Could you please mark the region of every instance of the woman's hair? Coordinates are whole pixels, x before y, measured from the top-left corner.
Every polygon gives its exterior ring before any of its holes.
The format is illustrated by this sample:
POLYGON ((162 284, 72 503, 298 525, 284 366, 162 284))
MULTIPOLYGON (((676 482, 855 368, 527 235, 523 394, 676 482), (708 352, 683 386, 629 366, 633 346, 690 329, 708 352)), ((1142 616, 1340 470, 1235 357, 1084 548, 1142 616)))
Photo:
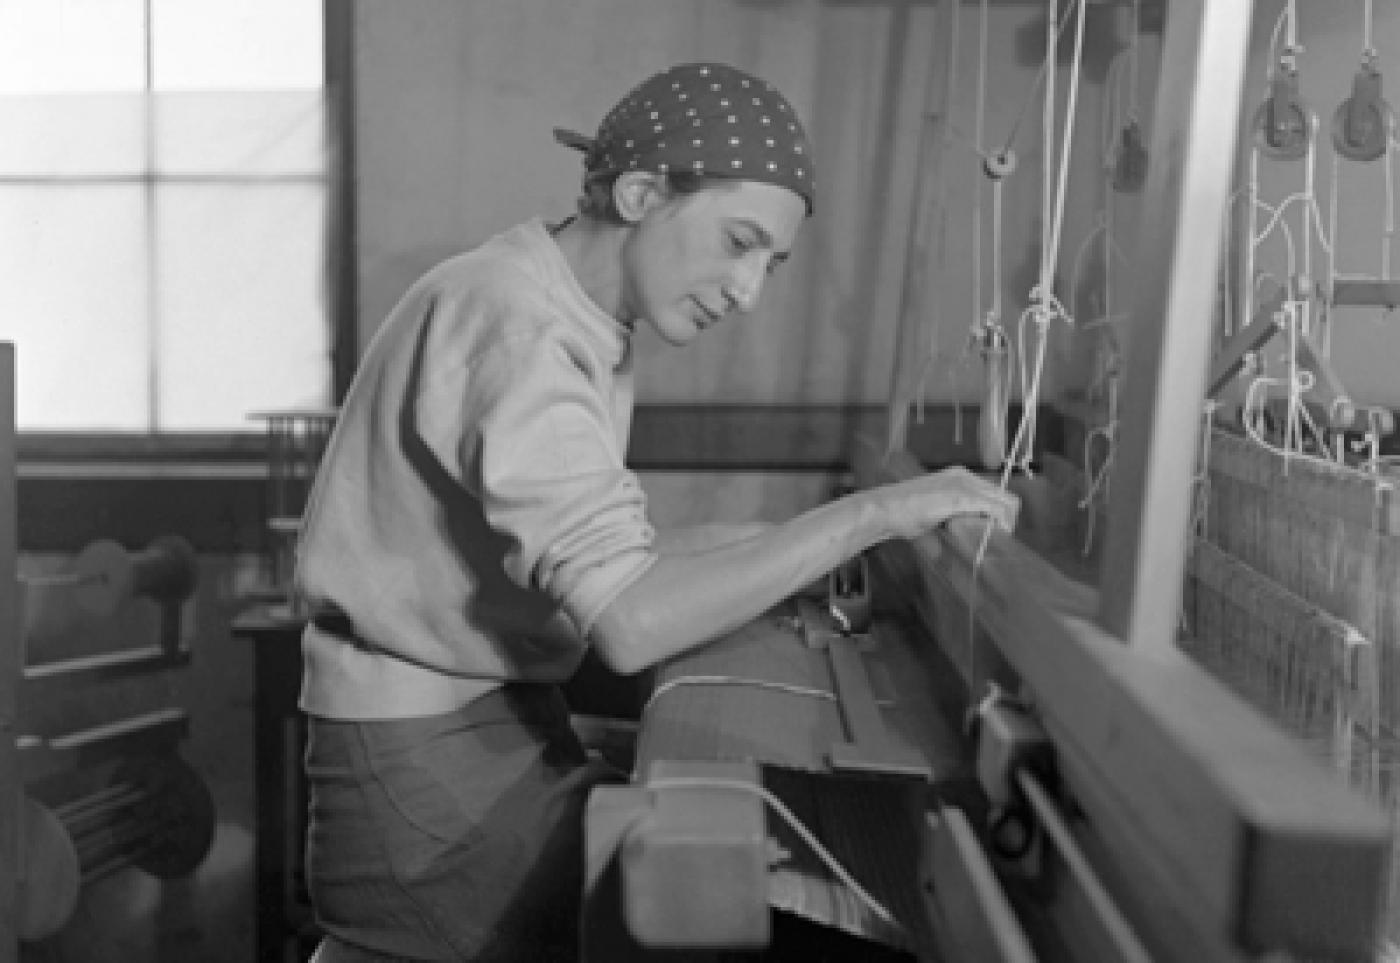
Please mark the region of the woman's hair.
MULTIPOLYGON (((621 172, 610 172, 603 175, 587 179, 578 202, 578 209, 581 214, 597 219, 617 224, 623 223, 623 219, 617 209, 613 195, 613 187, 621 172)), ((732 185, 733 179, 716 176, 683 171, 664 174, 668 192, 673 196, 691 195, 717 185, 732 185)))

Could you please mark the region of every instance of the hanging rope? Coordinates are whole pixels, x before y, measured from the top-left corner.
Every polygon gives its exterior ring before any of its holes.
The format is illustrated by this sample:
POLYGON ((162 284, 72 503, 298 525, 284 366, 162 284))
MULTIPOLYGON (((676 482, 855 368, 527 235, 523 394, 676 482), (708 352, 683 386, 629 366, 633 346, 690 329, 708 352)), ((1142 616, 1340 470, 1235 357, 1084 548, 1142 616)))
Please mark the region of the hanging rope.
POLYGON ((1042 223, 1049 226, 1048 240, 1043 234, 1039 281, 1030 294, 1030 303, 1018 320, 1018 354, 1020 361, 1022 393, 1022 417, 1010 449, 1002 480, 1003 487, 1007 486, 1012 471, 1019 468, 1028 475, 1034 449, 1036 418, 1050 323, 1058 319, 1073 322, 1054 294, 1054 280, 1060 245, 1078 95, 1086 15, 1086 0, 1078 0, 1076 27, 1057 177, 1052 162, 1055 152, 1055 111, 1054 74, 1047 66, 1053 62, 1058 35, 1056 10, 1057 0, 1050 0, 1052 15, 1048 17, 1043 141, 1044 145, 1042 223), (1031 352, 1026 351, 1026 330, 1032 321, 1036 344, 1031 352))
POLYGON ((1257 359, 1256 374, 1247 387, 1243 415, 1244 426, 1251 439, 1285 453, 1285 472, 1290 458, 1305 452, 1310 439, 1329 455, 1330 450, 1304 404, 1304 396, 1317 381, 1313 372, 1298 367, 1299 338, 1312 335, 1315 326, 1320 326, 1324 355, 1329 349, 1325 310, 1314 316, 1314 299, 1317 286, 1313 261, 1315 244, 1326 256, 1325 290, 1330 292, 1335 277, 1337 164, 1333 161, 1328 216, 1324 219, 1316 194, 1316 116, 1300 107, 1293 84, 1296 77, 1296 56, 1302 49, 1297 36, 1296 9, 1291 0, 1276 20, 1270 39, 1271 59, 1277 51, 1280 32, 1287 28, 1279 69, 1287 73, 1289 88, 1281 94, 1280 80, 1270 67, 1271 98, 1256 115, 1256 135, 1251 149, 1247 189, 1249 209, 1245 259, 1244 310, 1240 323, 1245 326, 1252 322, 1256 289, 1262 278, 1257 275, 1258 248, 1278 229, 1284 237, 1286 261, 1285 288, 1289 292, 1282 309, 1286 335, 1285 377, 1269 377, 1263 357, 1257 359), (1260 156, 1265 154, 1276 159, 1303 159, 1303 188, 1290 194, 1275 206, 1260 200, 1260 156), (1283 387, 1287 401, 1279 446, 1265 440, 1267 396, 1273 387, 1283 387), (1303 137, 1301 152, 1294 141, 1282 146, 1271 141, 1270 134, 1282 131, 1289 137, 1303 137), (1296 243, 1287 219, 1295 206, 1299 208, 1300 243, 1296 243), (1302 125, 1301 132, 1270 113, 1278 108, 1293 111, 1286 121, 1302 125), (1269 214, 1261 230, 1259 213, 1269 214), (1282 108, 1273 101, 1284 100, 1282 108))
POLYGON ((1190 531, 1195 538, 1202 539, 1207 538, 1211 489, 1210 465, 1211 443, 1214 427, 1214 418, 1219 406, 1215 400, 1206 399, 1203 405, 1202 414, 1203 422, 1198 452, 1197 467, 1193 480, 1192 512, 1190 518, 1190 531))
MULTIPOLYGON (((1055 155, 1055 90, 1053 64, 1062 22, 1059 15, 1058 0, 1048 0, 1045 60, 1040 71, 1044 78, 1042 210, 1042 245, 1038 284, 1030 293, 1029 303, 1017 321, 1017 351, 1021 381, 1022 415, 1001 473, 1000 486, 1009 490, 1010 477, 1018 469, 1028 475, 1035 442, 1036 418, 1048 341, 1048 327, 1057 319, 1073 322, 1052 291, 1058 255, 1082 61, 1086 8, 1085 0, 1068 0, 1077 14, 1076 28, 1057 178, 1053 166, 1055 155), (1035 345, 1027 351, 1027 328, 1036 333, 1035 345)), ((974 599, 977 578, 995 524, 988 519, 973 565, 974 599)))
POLYGON ((1098 504, 1108 502, 1112 464, 1116 449, 1116 437, 1119 423, 1117 415, 1117 387, 1116 379, 1108 385, 1109 402, 1107 419, 1103 425, 1091 429, 1086 435, 1084 446, 1084 476, 1088 481, 1084 497, 1078 503, 1078 507, 1086 513, 1085 537, 1082 553, 1086 558, 1091 554, 1098 504), (1104 450, 1103 456, 1096 468, 1093 459, 1093 448, 1095 439, 1102 439, 1104 450))

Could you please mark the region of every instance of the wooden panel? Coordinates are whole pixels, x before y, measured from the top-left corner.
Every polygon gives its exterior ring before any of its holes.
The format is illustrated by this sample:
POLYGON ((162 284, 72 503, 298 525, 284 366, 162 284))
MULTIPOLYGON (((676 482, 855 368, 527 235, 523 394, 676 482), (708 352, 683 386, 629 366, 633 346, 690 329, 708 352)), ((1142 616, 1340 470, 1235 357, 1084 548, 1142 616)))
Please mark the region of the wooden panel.
POLYGON ((19 807, 22 791, 19 784, 15 740, 17 732, 17 691, 21 665, 21 645, 16 553, 17 505, 15 483, 15 350, 12 344, 0 342, 0 963, 12 963, 17 958, 16 881, 13 869, 17 865, 19 807))
MULTIPOLYGON (((975 612, 977 627, 987 632, 1028 689, 1041 721, 1052 737, 1068 787, 1114 866, 1130 868, 1118 884, 1129 891, 1126 905, 1153 906, 1133 921, 1158 937, 1153 948, 1167 960, 1220 959, 1280 947, 1325 957, 1362 958, 1376 932, 1389 843, 1387 818, 1371 804, 1336 781, 1298 745, 1173 646, 1162 651, 1124 645, 1091 620, 1099 600, 1093 588, 1070 580, 1004 533, 993 532, 979 561, 986 525, 974 519, 956 519, 937 533, 912 543, 928 578, 948 584, 975 612)), ((862 486, 908 476, 920 469, 908 459, 872 457, 857 472, 862 486)), ((965 640, 941 638, 939 644, 955 651, 965 640)))
MULTIPOLYGON (((851 464, 854 439, 882 431, 887 412, 880 406, 864 405, 675 404, 638 406, 634 418, 627 462, 637 470, 767 470, 784 471, 843 470, 851 464)), ((908 447, 925 465, 977 464, 976 437, 977 409, 971 406, 927 405, 921 416, 910 417, 908 447)), ((1049 450, 1057 440, 1058 419, 1048 412, 1040 412, 1037 422, 1041 445, 1049 450)), ((1008 431, 1015 432, 1021 411, 1014 406, 1008 415, 1008 431)))

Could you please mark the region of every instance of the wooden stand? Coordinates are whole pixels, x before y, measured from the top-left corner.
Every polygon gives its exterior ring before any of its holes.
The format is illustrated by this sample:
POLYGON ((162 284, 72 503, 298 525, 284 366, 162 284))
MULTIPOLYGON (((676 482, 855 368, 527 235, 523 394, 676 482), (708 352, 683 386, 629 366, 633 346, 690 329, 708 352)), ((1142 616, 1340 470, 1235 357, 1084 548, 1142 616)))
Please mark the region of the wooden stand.
POLYGON ((232 622, 232 634, 253 644, 254 676, 254 736, 256 840, 256 889, 257 895, 256 950, 258 963, 293 963, 304 959, 318 937, 304 894, 303 857, 307 796, 301 764, 306 722, 297 707, 301 676, 301 635, 306 620, 288 615, 282 606, 259 606, 242 613, 232 622))
POLYGON ((16 916, 16 897, 19 823, 23 796, 16 757, 17 695, 21 648, 17 571, 17 523, 15 411, 15 353, 13 344, 0 343, 0 963, 15 963, 18 956, 18 922, 16 916))

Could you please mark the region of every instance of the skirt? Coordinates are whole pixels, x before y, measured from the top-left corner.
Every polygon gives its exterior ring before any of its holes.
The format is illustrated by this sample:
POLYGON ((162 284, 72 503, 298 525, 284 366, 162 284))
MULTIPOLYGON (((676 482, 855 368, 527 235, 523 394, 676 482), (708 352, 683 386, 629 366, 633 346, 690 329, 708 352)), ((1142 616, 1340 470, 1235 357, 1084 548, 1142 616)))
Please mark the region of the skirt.
POLYGON ((366 960, 574 961, 578 954, 579 911, 583 881, 583 808, 593 786, 624 781, 625 776, 606 762, 588 757, 570 725, 567 706, 556 686, 511 684, 448 714, 398 720, 346 721, 309 718, 305 761, 310 801, 306 862, 307 884, 318 925, 351 958, 366 960))

